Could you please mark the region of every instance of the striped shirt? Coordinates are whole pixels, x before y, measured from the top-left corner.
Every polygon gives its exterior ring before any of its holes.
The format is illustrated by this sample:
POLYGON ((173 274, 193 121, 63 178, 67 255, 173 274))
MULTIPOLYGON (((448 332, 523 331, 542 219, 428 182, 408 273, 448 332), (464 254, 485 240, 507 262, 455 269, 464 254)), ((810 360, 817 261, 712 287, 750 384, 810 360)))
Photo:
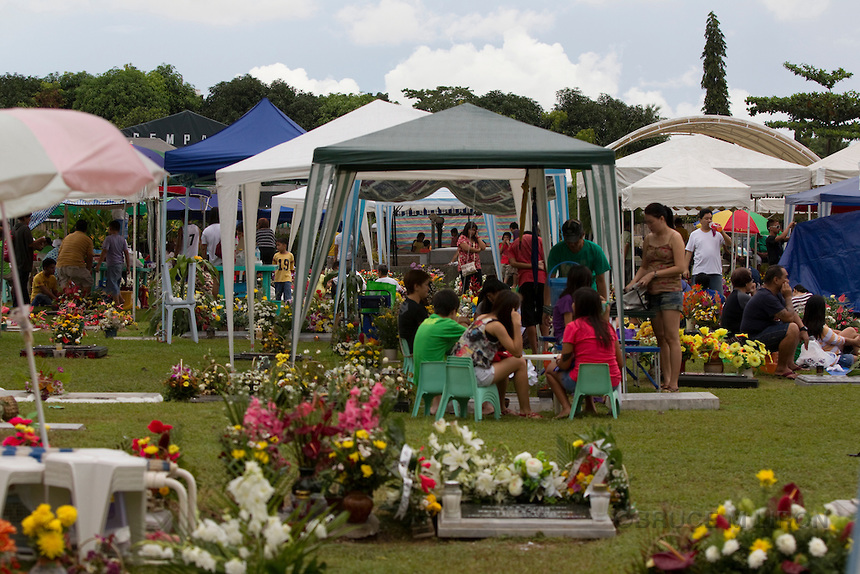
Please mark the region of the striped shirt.
POLYGON ((256 247, 260 249, 276 249, 276 242, 274 232, 269 228, 261 228, 256 230, 256 247))

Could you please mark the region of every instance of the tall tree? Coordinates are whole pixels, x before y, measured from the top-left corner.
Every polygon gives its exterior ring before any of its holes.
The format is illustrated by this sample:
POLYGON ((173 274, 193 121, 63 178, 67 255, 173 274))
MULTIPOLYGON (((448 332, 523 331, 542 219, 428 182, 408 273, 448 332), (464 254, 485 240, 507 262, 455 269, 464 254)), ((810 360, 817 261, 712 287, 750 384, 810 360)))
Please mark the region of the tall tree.
POLYGON ((378 94, 375 96, 371 94, 350 94, 334 93, 319 97, 320 103, 319 112, 318 125, 322 125, 353 111, 377 99, 387 99, 387 94, 378 94), (381 98, 378 96, 385 96, 381 98))
MULTIPOLYGON (((594 130, 594 144, 605 146, 635 130, 663 119, 659 114, 659 107, 651 105, 644 107, 640 105, 631 106, 606 94, 601 94, 595 101, 585 95, 578 89, 565 88, 557 92, 557 101, 553 110, 545 116, 545 125, 554 131, 573 137, 579 137, 583 130, 594 130)), ((666 140, 665 136, 633 143, 625 147, 625 151, 632 153, 666 140)))
POLYGON ((192 85, 184 81, 183 76, 178 72, 174 66, 163 63, 156 68, 153 73, 157 74, 163 78, 165 87, 168 95, 168 111, 171 115, 187 110, 198 112, 201 108, 203 103, 203 99, 192 85))
POLYGON ((822 156, 826 156, 846 146, 843 140, 860 139, 860 94, 854 91, 848 91, 842 94, 833 93, 832 89, 839 81, 852 77, 853 73, 847 72, 841 68, 829 72, 806 64, 797 65, 785 62, 784 67, 796 75, 818 84, 827 90, 822 92, 799 93, 786 97, 747 97, 745 101, 752 116, 762 113, 783 113, 789 116, 789 120, 771 120, 764 123, 771 128, 787 128, 794 131, 795 139, 822 156))
POLYGON ((79 86, 73 108, 100 116, 114 123, 117 127, 122 128, 152 120, 168 115, 170 99, 164 78, 157 72, 145 73, 129 63, 122 68, 114 68, 101 75, 90 78, 79 86))
POLYGON ((731 116, 730 105, 726 75, 725 57, 726 53, 726 45, 724 36, 720 29, 718 20, 713 10, 708 16, 705 31, 705 45, 701 58, 703 62, 703 74, 701 82, 701 87, 706 90, 704 104, 702 110, 704 114, 710 114, 731 116))
POLYGON ((476 97, 473 102, 477 106, 531 125, 540 126, 543 122, 544 111, 538 102, 530 98, 510 93, 504 93, 498 90, 493 90, 482 96, 476 97))
POLYGON ((231 124, 247 112, 263 98, 268 95, 269 88, 265 83, 249 74, 224 82, 220 82, 210 88, 210 92, 204 103, 203 110, 203 115, 226 124, 231 124))
POLYGON ((35 106, 34 97, 41 89, 42 85, 42 80, 37 77, 6 73, 0 76, 0 108, 21 107, 31 107, 35 106))

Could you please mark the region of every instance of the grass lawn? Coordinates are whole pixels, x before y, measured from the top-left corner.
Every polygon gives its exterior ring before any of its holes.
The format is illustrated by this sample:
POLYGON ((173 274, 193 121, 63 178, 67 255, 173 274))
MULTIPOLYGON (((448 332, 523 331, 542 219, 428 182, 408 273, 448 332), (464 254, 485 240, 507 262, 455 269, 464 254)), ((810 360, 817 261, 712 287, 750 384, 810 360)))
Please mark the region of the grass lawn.
MULTIPOLYGON (((583 542, 541 538, 491 539, 479 541, 410 540, 409 535, 383 517, 383 531, 376 539, 357 542, 332 542, 322 553, 332 572, 466 572, 543 571, 567 565, 579 572, 624 572, 645 545, 662 532, 664 511, 671 525, 679 525, 688 516, 700 517, 725 499, 754 494, 758 486, 754 474, 762 468, 773 468, 780 485, 793 480, 802 490, 809 510, 836 499, 856 497, 858 482, 858 459, 846 455, 860 451, 860 419, 857 415, 858 389, 850 385, 803 387, 787 380, 763 376, 758 389, 712 390, 720 399, 719 411, 622 412, 617 422, 604 415, 560 421, 511 418, 485 421, 475 427, 489 447, 509 448, 512 452, 544 450, 554 460, 557 434, 572 439, 595 424, 610 425, 622 450, 631 482, 631 495, 640 512, 640 523, 622 527, 616 539, 583 542)), ((47 405, 47 421, 85 423, 85 432, 51 432, 52 446, 117 446, 124 437, 142 436, 149 421, 157 418, 175 426, 174 439, 182 448, 181 464, 196 476, 200 490, 200 507, 206 510, 208 494, 223 490, 226 476, 218 459, 218 437, 226 423, 221 402, 208 403, 108 404, 97 405, 79 404, 47 405)), ((83 342, 108 345, 109 355, 102 359, 37 359, 38 368, 62 367, 71 375, 66 391, 159 391, 171 365, 182 359, 192 366, 203 366, 205 354, 220 362, 227 362, 226 339, 202 340, 199 345, 180 338, 170 346, 153 341, 105 340, 100 333, 90 333, 83 342)), ((0 387, 22 390, 27 371, 26 360, 18 355, 23 343, 17 333, 3 333, 0 339, 0 387)), ((420 447, 430 431, 430 420, 404 416, 409 444, 420 447)), ((326 343, 301 343, 299 352, 321 350, 320 358, 333 361, 326 343)), ((236 341, 236 352, 250 349, 248 341, 236 341)), ((47 344, 47 334, 36 333, 36 344, 47 344)), ((122 331, 121 335, 138 335, 133 331, 122 331)))

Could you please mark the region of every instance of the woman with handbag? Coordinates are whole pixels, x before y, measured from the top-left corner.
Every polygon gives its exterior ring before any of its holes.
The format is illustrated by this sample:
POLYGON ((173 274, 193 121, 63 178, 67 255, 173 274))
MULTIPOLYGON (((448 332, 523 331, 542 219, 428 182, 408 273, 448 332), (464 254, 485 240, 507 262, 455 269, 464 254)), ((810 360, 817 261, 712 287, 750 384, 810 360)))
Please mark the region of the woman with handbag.
POLYGON ((678 392, 678 381, 680 374, 682 353, 680 342, 680 322, 683 305, 683 294, 681 286, 681 275, 684 270, 685 260, 685 247, 681 236, 674 228, 673 214, 669 208, 659 203, 651 203, 644 210, 645 222, 651 232, 644 237, 642 265, 627 288, 647 288, 648 308, 656 313, 652 321, 652 325, 660 351, 661 368, 664 378, 660 388, 665 392, 678 392))
POLYGON ((486 244, 478 237, 478 230, 477 225, 473 222, 468 222, 463 229, 457 243, 458 251, 458 266, 462 282, 462 293, 464 294, 474 287, 474 291, 480 290, 482 284, 482 279, 480 257, 480 253, 486 248, 486 244))

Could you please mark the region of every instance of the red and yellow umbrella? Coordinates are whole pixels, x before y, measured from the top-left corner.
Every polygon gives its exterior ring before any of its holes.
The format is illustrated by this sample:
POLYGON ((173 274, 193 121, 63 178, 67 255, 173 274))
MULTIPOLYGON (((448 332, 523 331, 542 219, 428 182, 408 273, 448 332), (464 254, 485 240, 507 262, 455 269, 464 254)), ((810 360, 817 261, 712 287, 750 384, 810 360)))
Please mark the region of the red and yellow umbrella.
POLYGON ((713 222, 722 225, 725 232, 750 233, 767 233, 767 219, 759 214, 748 212, 744 210, 725 210, 713 214, 713 222))

